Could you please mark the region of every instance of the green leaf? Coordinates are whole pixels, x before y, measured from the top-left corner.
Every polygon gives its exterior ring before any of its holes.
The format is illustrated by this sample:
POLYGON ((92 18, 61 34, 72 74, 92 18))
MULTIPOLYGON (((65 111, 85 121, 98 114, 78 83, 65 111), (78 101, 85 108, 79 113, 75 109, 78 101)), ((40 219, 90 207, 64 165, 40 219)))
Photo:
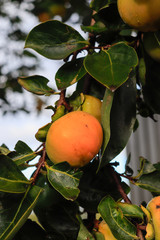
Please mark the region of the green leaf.
POLYGON ((83 239, 91 240, 95 240, 95 238, 93 236, 87 229, 81 221, 80 228, 78 235, 77 240, 85 240, 83 239))
POLYGON ((143 174, 135 183, 136 185, 153 193, 160 194, 160 171, 154 171, 154 172, 147 174, 143 174))
POLYGON ((103 155, 101 166, 102 166, 110 161, 118 155, 125 147, 133 130, 136 117, 136 79, 134 74, 133 76, 128 79, 121 87, 115 91, 110 116, 110 138, 107 146, 103 155))
POLYGON ((112 233, 117 240, 129 240, 138 239, 138 237, 136 235, 136 228, 123 214, 122 210, 119 208, 117 203, 109 196, 103 198, 98 207, 98 210, 102 217, 106 222, 110 228, 112 232, 112 233))
POLYGON ((16 234, 26 221, 31 212, 32 211, 41 192, 41 188, 40 188, 36 186, 30 187, 30 185, 24 195, 10 194, 3 195, 3 197, 0 197, 0 239, 3 240, 12 240, 15 234, 16 234))
MULTIPOLYGON (((110 170, 110 167, 107 165, 102 168, 97 172, 98 165, 98 161, 94 160, 94 161, 89 163, 84 169, 83 167, 83 174, 80 180, 80 182, 79 186, 80 192, 78 197, 77 200, 80 206, 84 208, 87 211, 93 213, 97 213, 97 209, 98 205, 102 199, 106 196, 106 193, 113 197, 115 200, 119 200, 122 198, 117 188, 117 186, 113 178, 112 174, 110 170)), ((119 178, 120 183, 121 181, 121 185, 127 195, 129 193, 130 189, 128 185, 122 181, 120 177, 119 178)))
POLYGON ((92 55, 88 55, 85 59, 84 61, 84 65, 89 74, 102 84, 107 87, 113 91, 114 91, 119 87, 127 80, 132 69, 138 64, 138 60, 136 52, 133 48, 122 42, 112 46, 108 51, 102 51, 98 53, 93 53, 92 55))
POLYGON ((95 237, 96 240, 105 240, 105 237, 104 236, 101 232, 95 231, 93 233, 95 237))
POLYGON ((53 202, 52 206, 48 206, 47 202, 44 203, 46 203, 46 207, 42 209, 37 207, 37 205, 34 209, 34 211, 39 221, 44 228, 47 232, 47 233, 51 233, 51 237, 53 234, 53 238, 50 239, 59 240, 72 240, 77 239, 78 234, 79 230, 79 225, 80 225, 77 219, 77 216, 79 212, 79 207, 76 201, 69 201, 63 198, 63 200, 56 203, 55 205, 53 202))
POLYGON ((78 196, 80 191, 79 191, 78 187, 81 175, 82 175, 82 172, 78 171, 76 172, 72 169, 70 167, 66 162, 64 163, 65 162, 54 165, 53 167, 47 166, 47 176, 50 183, 64 198, 74 201, 78 196))
POLYGON ((106 89, 105 94, 103 99, 102 108, 102 112, 101 119, 103 130, 103 137, 102 154, 102 158, 104 153, 110 138, 110 114, 112 106, 113 99, 114 97, 114 93, 112 92, 108 89, 106 89))
POLYGON ((30 48, 36 51, 40 54, 47 58, 56 60, 65 58, 72 53, 86 46, 88 43, 76 30, 69 26, 61 22, 56 20, 51 20, 53 21, 48 21, 40 24, 31 30, 26 40, 25 47, 26 48, 30 48))
POLYGON ((116 0, 92 0, 90 4, 90 7, 96 11, 98 11, 102 8, 106 6, 107 6, 112 3, 116 3, 116 0))
POLYGON ((83 65, 83 62, 84 58, 80 58, 73 61, 65 63, 62 67, 60 67, 56 74, 55 78, 56 80, 56 84, 58 88, 59 89, 61 90, 66 88, 72 85, 82 78, 86 73, 86 71, 83 65))
POLYGON ((26 77, 22 77, 18 78, 18 81, 21 86, 28 91, 33 93, 37 95, 44 95, 48 96, 52 94, 54 94, 54 90, 51 88, 47 86, 47 84, 49 81, 49 80, 42 76, 38 75, 33 75, 35 76, 26 77))
POLYGON ((0 155, 0 170, 1 168, 0 175, 0 191, 4 192, 13 193, 23 193, 25 192, 28 185, 30 185, 30 183, 26 178, 21 172, 14 162, 8 157, 4 155, 0 155))
POLYGON ((16 164, 18 166, 26 162, 26 161, 30 161, 34 159, 37 155, 27 144, 22 141, 18 141, 15 147, 16 152, 14 152, 9 155, 16 164))
POLYGON ((11 151, 6 147, 2 146, 0 148, 0 153, 4 155, 8 155, 11 151))
POLYGON ((43 126, 44 127, 39 128, 36 134, 35 133, 35 137, 38 141, 42 142, 45 142, 46 140, 47 133, 52 123, 49 123, 43 126))
POLYGON ((40 225, 33 221, 31 220, 29 218, 18 232, 14 238, 14 240, 44 240, 46 235, 46 233, 40 226, 40 225))
POLYGON ((140 207, 136 205, 122 202, 117 202, 118 207, 121 209, 124 215, 124 216, 134 218, 138 218, 142 220, 143 222, 144 218, 144 214, 140 207))

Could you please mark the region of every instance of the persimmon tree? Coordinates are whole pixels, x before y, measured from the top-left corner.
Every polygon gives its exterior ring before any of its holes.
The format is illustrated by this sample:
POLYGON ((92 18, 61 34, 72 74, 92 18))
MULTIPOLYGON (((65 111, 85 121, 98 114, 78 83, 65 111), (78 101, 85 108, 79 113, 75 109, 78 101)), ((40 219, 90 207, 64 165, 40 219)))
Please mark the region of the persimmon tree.
MULTIPOLYGON (((0 148, 0 239, 5 240, 11 239, 18 240, 24 239, 83 240, 103 240, 108 238, 99 228, 99 223, 107 224, 113 239, 123 240, 142 239, 154 239, 154 225, 151 231, 153 238, 148 238, 148 224, 153 225, 144 199, 143 204, 135 205, 128 196, 131 187, 122 180, 127 177, 130 183, 147 190, 155 196, 160 195, 160 163, 153 164, 143 157, 139 157, 139 173, 136 177, 129 165, 129 157, 123 174, 118 173, 116 168, 120 163, 113 160, 125 147, 131 135, 138 127, 137 115, 151 118, 155 121, 154 115, 160 113, 160 99, 159 63, 152 59, 144 49, 143 38, 144 33, 138 30, 133 29, 122 20, 119 14, 116 0, 105 1, 93 0, 89 5, 93 13, 88 26, 82 24, 81 29, 89 36, 85 40, 78 31, 69 25, 57 20, 46 21, 34 27, 29 33, 25 42, 25 48, 33 50, 48 59, 55 61, 64 59, 64 63, 58 70, 54 79, 48 79, 44 76, 19 76, 18 83, 25 89, 33 94, 46 96, 49 100, 51 95, 58 95, 59 99, 55 102, 51 102, 45 109, 53 111, 47 124, 39 129, 35 129, 35 137, 40 143, 37 150, 33 150, 25 143, 19 140, 15 145, 15 149, 10 151, 4 143, 0 148), (45 145, 48 130, 52 124, 63 116, 73 111, 82 111, 87 95, 95 97, 102 102, 100 122, 103 130, 103 143, 99 152, 89 163, 82 167, 71 167, 68 162, 53 163, 47 155, 45 145), (37 167, 29 180, 24 176, 23 170, 34 166, 37 167), (75 89, 69 97, 66 93, 66 89, 74 84, 75 89), (51 81, 56 81, 57 91, 53 90, 49 85, 51 81), (30 215, 33 211, 37 218, 36 221, 30 220, 30 215), (38 159, 36 164, 31 161, 38 159)), ((97 111, 96 106, 93 100, 92 112, 97 111)), ((155 31, 156 38, 159 43, 159 34, 155 31)), ((67 142, 59 144, 66 148, 67 142)))

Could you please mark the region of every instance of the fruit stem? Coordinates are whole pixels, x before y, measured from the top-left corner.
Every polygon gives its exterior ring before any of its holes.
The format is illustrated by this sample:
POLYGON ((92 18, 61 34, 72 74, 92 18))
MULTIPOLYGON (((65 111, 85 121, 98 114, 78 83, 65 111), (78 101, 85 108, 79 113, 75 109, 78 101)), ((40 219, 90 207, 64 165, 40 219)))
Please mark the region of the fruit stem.
POLYGON ((126 203, 130 203, 131 205, 131 201, 128 197, 121 185, 120 181, 118 177, 118 173, 115 171, 113 167, 110 167, 110 170, 113 177, 117 185, 118 190, 122 197, 126 203))
POLYGON ((61 105, 64 105, 67 110, 70 111, 72 110, 72 106, 71 108, 70 105, 66 102, 65 95, 66 89, 65 89, 61 91, 60 95, 60 99, 58 100, 57 107, 61 105))

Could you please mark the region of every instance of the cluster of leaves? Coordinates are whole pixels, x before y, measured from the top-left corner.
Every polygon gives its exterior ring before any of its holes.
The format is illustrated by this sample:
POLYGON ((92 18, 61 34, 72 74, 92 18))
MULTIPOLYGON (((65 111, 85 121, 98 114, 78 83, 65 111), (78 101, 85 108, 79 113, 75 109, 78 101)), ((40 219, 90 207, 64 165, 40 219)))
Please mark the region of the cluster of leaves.
MULTIPOLYGON (((158 113, 159 106, 158 95, 150 94, 150 91, 157 90, 158 82, 158 67, 147 55, 144 51, 140 32, 133 36, 132 29, 123 23, 118 13, 116 1, 105 1, 93 0, 90 6, 95 11, 93 24, 89 26, 82 26, 82 30, 89 33, 89 40, 84 39, 75 29, 57 20, 47 21, 33 28, 27 37, 24 48, 31 48, 48 59, 57 60, 64 59, 64 64, 58 70, 55 77, 57 87, 60 92, 56 92, 48 86, 49 80, 42 76, 37 75, 26 77, 21 77, 17 80, 22 87, 33 94, 50 96, 59 93, 60 97, 54 106, 47 106, 55 111, 48 124, 39 129, 35 136, 42 144, 38 150, 34 151, 24 143, 20 141, 15 145, 15 151, 10 151, 4 144, 0 149, 0 164, 1 168, 0 179, 0 238, 5 240, 12 239, 40 239, 77 240, 86 239, 103 239, 103 235, 96 231, 94 222, 98 213, 108 224, 116 239, 121 240, 138 239, 140 229, 145 228, 145 215, 141 208, 131 203, 127 196, 130 188, 112 166, 117 164, 110 163, 125 147, 131 134, 137 127, 136 114, 153 117, 153 113, 158 113), (102 118, 101 122, 104 133, 103 145, 100 153, 86 166, 80 169, 73 169, 65 162, 54 165, 48 158, 45 151, 45 140, 50 124, 69 111, 81 108, 84 93, 95 96, 102 100, 102 118), (35 171, 29 181, 21 171, 32 166, 32 160, 38 158, 35 171), (65 97, 65 89, 76 83, 76 91, 69 97, 65 97), (28 219, 32 209, 37 216, 39 225, 28 219), (151 76, 154 68, 154 81, 151 76), (153 68, 147 67, 153 62, 153 68), (154 103, 151 98, 156 98, 154 103), (28 227, 32 231, 27 231, 28 227), (124 203, 120 202, 123 198, 124 203)), ((159 163, 153 165, 145 159, 140 158, 140 170, 137 176, 130 176, 131 169, 127 166, 125 173, 121 175, 127 178, 134 184, 149 191, 154 195, 160 195, 160 187, 159 178, 160 170, 159 163)))
MULTIPOLYGON (((2 53, 0 67, 0 108, 3 114, 5 114, 8 112, 15 113, 18 111, 22 111, 29 112, 33 110, 28 105, 26 100, 24 96, 23 97, 21 103, 16 105, 12 103, 12 99, 7 95, 14 97, 24 95, 22 88, 17 82, 17 78, 20 76, 28 76, 37 69, 42 66, 37 55, 27 51, 23 51, 23 47, 27 34, 25 27, 25 22, 28 18, 32 20, 30 21, 36 22, 35 18, 37 19, 37 23, 47 20, 52 19, 58 15, 62 18, 62 21, 66 21, 69 20, 73 13, 76 13, 78 17, 77 22, 83 22, 87 24, 90 17, 91 9, 90 9, 86 0, 80 1, 82 2, 76 0, 72 1, 63 0, 59 1, 55 0, 39 1, 18 0, 14 1, 10 0, 1 0, 0 5, 0 18, 2 22, 1 29, 0 28, 2 40, 0 46, 2 53)), ((44 98, 43 100, 37 96, 35 103, 35 109, 40 112, 43 105, 44 98)))

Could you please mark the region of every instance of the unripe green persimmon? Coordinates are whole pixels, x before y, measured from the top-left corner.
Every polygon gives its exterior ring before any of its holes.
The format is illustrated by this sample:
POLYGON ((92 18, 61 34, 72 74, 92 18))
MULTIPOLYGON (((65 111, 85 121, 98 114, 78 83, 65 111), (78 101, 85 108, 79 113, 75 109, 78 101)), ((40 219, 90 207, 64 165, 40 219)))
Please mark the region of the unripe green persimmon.
POLYGON ((151 58, 158 62, 160 62, 160 44, 157 38, 156 33, 155 33, 149 32, 151 33, 145 33, 143 39, 144 46, 145 50, 151 58))
POLYGON ((154 31, 156 31, 160 29, 160 1, 158 0, 118 0, 117 5, 118 3, 118 7, 119 13, 124 22, 126 23, 133 28, 143 32, 154 31))
POLYGON ((82 105, 82 111, 86 112, 92 115, 96 118, 99 120, 97 121, 101 121, 101 110, 102 104, 101 100, 93 96, 89 95, 84 95, 85 97, 84 103, 82 105))
POLYGON ((90 114, 82 111, 73 111, 63 116, 54 122, 52 124, 47 134, 46 143, 46 151, 48 156, 53 163, 57 163, 65 161, 69 163, 73 167, 82 167, 90 162, 95 156, 99 151, 101 147, 103 139, 103 131, 101 125, 97 119, 90 114))

